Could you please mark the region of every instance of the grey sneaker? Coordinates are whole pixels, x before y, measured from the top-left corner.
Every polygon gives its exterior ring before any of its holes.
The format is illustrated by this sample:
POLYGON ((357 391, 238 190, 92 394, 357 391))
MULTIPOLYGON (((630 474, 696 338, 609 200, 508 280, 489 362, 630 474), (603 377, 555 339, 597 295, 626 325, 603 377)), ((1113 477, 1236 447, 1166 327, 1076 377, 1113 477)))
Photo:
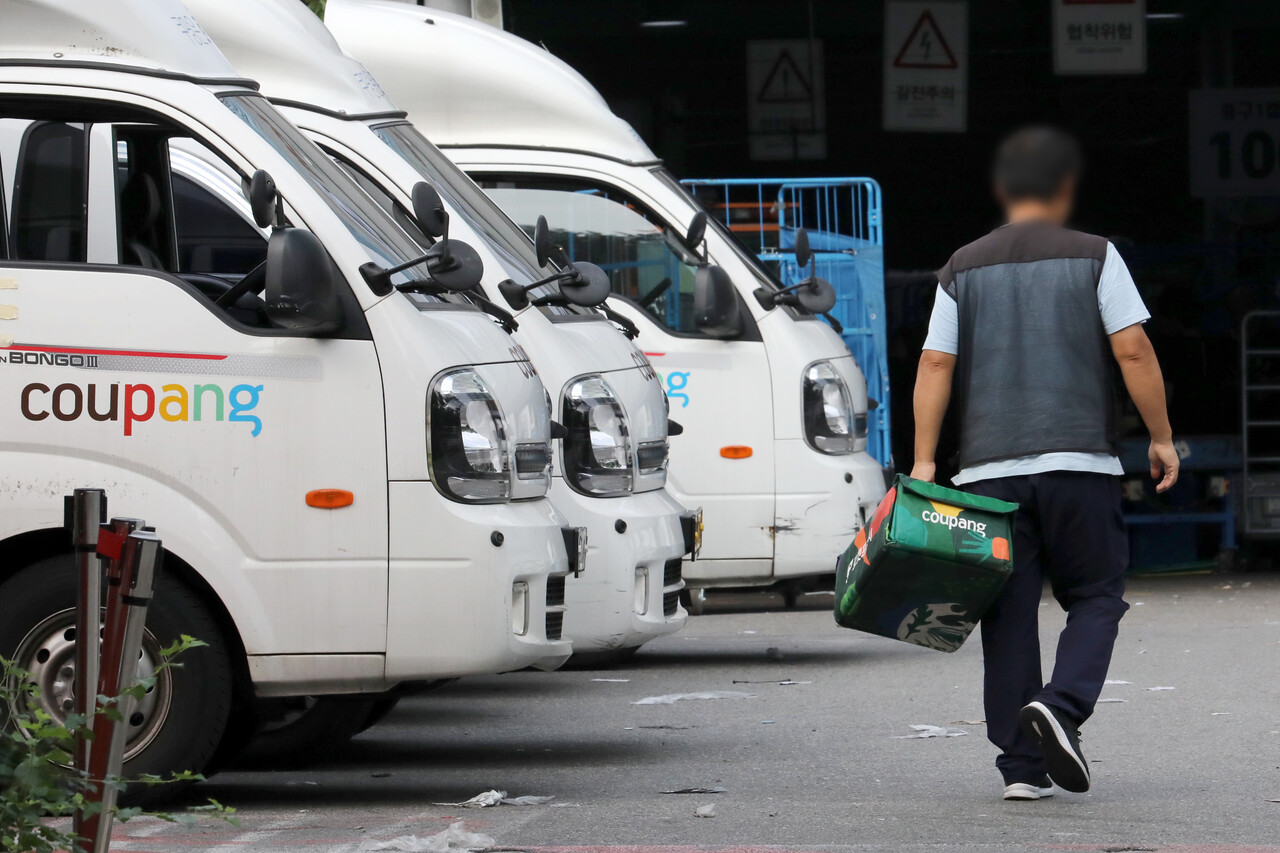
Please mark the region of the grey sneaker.
POLYGON ((1055 790, 1051 781, 1047 775, 1038 780, 1030 782, 1014 782, 1006 785, 1004 790, 1003 799, 1008 800, 1036 800, 1053 796, 1055 790))
POLYGON ((1084 792, 1090 788, 1090 772, 1079 743, 1080 739, 1078 727, 1058 711, 1038 701, 1033 701, 1021 709, 1019 720, 1024 732, 1038 741, 1044 751, 1048 774, 1054 783, 1070 792, 1084 792))

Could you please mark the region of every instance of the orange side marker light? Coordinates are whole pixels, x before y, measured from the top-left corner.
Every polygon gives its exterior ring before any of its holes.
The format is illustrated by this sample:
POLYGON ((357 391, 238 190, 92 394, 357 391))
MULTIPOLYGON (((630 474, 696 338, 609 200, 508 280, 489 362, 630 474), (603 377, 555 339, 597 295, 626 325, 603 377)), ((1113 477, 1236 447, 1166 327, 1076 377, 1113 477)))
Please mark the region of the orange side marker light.
POLYGON ((310 491, 306 495, 306 505, 313 507, 327 509, 335 509, 350 506, 354 501, 354 494, 348 490, 327 488, 310 491))
POLYGON ((720 450, 720 454, 723 458, 732 459, 743 459, 751 457, 753 453, 752 448, 748 446, 738 445, 723 446, 720 450))

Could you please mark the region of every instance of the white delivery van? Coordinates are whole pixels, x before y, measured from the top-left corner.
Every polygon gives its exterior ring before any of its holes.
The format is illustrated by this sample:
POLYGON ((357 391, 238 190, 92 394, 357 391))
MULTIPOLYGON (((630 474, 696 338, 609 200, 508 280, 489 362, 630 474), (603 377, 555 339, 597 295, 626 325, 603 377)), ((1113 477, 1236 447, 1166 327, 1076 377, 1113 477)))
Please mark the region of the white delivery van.
MULTIPOLYGON (((55 720, 71 708, 75 576, 61 498, 80 485, 106 488, 111 514, 141 517, 158 529, 167 553, 139 668, 145 672, 180 633, 208 643, 165 672, 129 720, 125 774, 205 769, 248 729, 260 704, 273 697, 384 691, 403 681, 562 664, 572 651, 562 632, 564 582, 581 539, 547 500, 552 427, 546 392, 519 346, 479 307, 436 288, 438 258, 419 263, 417 247, 389 216, 233 70, 184 6, 168 0, 0 0, 0 503, 0 653, 32 673, 55 720), (218 212, 216 200, 171 169, 179 149, 197 149, 235 173, 269 239, 218 212), (388 287, 373 289, 362 271, 381 270, 388 287)), ((474 262, 444 275, 479 276, 474 262)), ((467 259, 470 249, 454 240, 453 257, 467 259)))
POLYGON ((833 572, 835 559, 885 492, 884 472, 866 450, 867 391, 860 369, 835 331, 781 291, 781 285, 718 223, 688 231, 702 210, 626 123, 614 115, 586 80, 546 50, 466 17, 377 0, 329 0, 324 21, 344 49, 366 65, 411 120, 499 201, 521 226, 532 226, 535 211, 559 228, 573 258, 593 261, 609 270, 618 309, 643 330, 637 341, 663 378, 674 417, 686 430, 672 447, 669 489, 684 505, 704 507, 706 530, 701 558, 685 567, 685 582, 695 587, 761 585, 781 582, 789 598, 803 588, 801 578, 833 572), (708 262, 729 275, 698 275, 708 262))
MULTIPOLYGON (((485 266, 484 294, 517 313, 513 332, 552 395, 555 418, 567 428, 554 468, 550 499, 572 525, 587 528, 591 570, 567 580, 565 634, 574 644, 575 662, 598 663, 628 655, 649 639, 678 630, 688 618, 679 601, 682 557, 691 550, 698 520, 666 493, 668 442, 665 394, 647 358, 597 307, 610 292, 599 270, 599 291, 582 306, 583 292, 569 280, 538 288, 508 306, 498 287, 522 289, 558 271, 543 268, 528 237, 464 174, 409 124, 362 65, 343 53, 319 19, 297 0, 189 0, 188 7, 239 72, 260 82, 264 94, 394 216, 406 222, 411 216, 413 186, 425 179, 443 195, 452 233, 477 247, 485 266)), ((409 232, 422 233, 410 222, 409 232)))

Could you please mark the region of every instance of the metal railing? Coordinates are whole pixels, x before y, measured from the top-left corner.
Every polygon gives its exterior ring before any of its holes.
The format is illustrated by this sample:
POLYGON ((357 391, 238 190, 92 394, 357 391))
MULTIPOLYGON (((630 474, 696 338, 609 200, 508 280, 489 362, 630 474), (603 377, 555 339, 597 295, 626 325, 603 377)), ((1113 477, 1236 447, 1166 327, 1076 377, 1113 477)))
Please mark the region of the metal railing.
POLYGON ((884 465, 891 465, 889 382, 884 290, 882 200, 880 187, 873 178, 840 178, 772 179, 689 179, 682 182, 720 223, 786 285, 797 283, 809 273, 795 265, 793 250, 797 228, 806 228, 814 255, 816 274, 830 281, 837 291, 837 303, 831 313, 843 327, 842 336, 867 380, 868 395, 880 405, 869 413, 868 451, 884 465))

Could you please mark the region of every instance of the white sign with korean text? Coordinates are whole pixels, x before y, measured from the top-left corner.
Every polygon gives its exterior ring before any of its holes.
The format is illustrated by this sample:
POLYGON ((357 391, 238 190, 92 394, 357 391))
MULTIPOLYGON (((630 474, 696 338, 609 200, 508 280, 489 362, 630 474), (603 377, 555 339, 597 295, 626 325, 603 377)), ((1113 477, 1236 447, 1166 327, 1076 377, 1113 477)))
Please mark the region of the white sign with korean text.
POLYGON ((825 159, 826 155, 825 98, 822 40, 788 39, 784 40, 748 40, 747 45, 747 64, 749 151, 751 160, 825 159))
POLYGON ((1145 74, 1147 64, 1145 0, 1053 0, 1053 36, 1055 73, 1059 75, 1092 74, 1145 74))
POLYGON ((1249 88, 1245 89, 1203 89, 1190 91, 1189 121, 1190 125, 1189 150, 1191 191, 1194 196, 1280 196, 1280 88, 1249 88))
POLYGON ((967 123, 968 2, 927 2, 887 0, 885 17, 883 127, 891 131, 924 131, 965 132, 967 123))

